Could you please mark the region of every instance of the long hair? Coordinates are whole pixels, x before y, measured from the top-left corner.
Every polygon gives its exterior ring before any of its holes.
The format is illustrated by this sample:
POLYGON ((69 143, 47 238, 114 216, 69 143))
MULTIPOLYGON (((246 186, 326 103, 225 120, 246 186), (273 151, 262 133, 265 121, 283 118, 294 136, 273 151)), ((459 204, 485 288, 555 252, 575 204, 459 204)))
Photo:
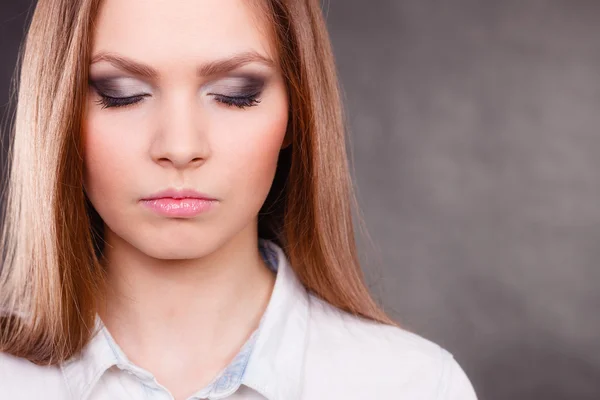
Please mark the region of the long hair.
MULTIPOLYGON (((1 241, 0 300, 0 350, 40 364, 57 364, 78 353, 91 337, 98 303, 104 294, 105 276, 100 261, 102 222, 86 197, 83 188, 83 152, 81 128, 86 97, 93 22, 101 0, 39 0, 34 11, 21 53, 16 116, 10 139, 10 157, 1 241)), ((318 0, 263 0, 258 2, 266 13, 275 41, 290 100, 288 132, 291 144, 282 150, 272 188, 259 214, 259 235, 276 242, 283 248, 300 280, 308 290, 342 310, 381 323, 396 325, 374 301, 366 287, 356 252, 352 214, 356 201, 353 194, 346 153, 344 119, 331 45, 318 0)))

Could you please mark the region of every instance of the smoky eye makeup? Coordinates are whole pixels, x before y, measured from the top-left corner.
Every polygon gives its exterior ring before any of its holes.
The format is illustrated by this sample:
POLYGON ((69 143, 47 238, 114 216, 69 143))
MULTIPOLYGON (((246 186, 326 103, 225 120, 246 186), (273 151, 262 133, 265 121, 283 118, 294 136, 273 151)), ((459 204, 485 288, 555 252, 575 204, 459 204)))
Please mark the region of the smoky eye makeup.
MULTIPOLYGON (((261 101, 260 97, 268 83, 268 77, 261 74, 249 73, 240 73, 235 75, 224 76, 206 83, 201 88, 200 93, 214 99, 218 104, 242 109, 258 105, 261 101)), ((96 77, 90 76, 89 85, 98 94, 97 104, 104 108, 122 107, 135 104, 152 95, 152 87, 134 78, 128 77, 96 77)))
POLYGON ((90 78, 89 83, 90 87, 98 94, 99 98, 97 102, 103 108, 117 107, 129 105, 139 102, 144 98, 151 95, 151 88, 138 80, 128 77, 100 77, 96 78, 90 78))
POLYGON ((224 77, 209 84, 205 90, 206 94, 214 97, 216 101, 223 104, 240 108, 244 108, 259 105, 261 96, 266 86, 266 78, 255 75, 240 75, 234 76, 224 77))

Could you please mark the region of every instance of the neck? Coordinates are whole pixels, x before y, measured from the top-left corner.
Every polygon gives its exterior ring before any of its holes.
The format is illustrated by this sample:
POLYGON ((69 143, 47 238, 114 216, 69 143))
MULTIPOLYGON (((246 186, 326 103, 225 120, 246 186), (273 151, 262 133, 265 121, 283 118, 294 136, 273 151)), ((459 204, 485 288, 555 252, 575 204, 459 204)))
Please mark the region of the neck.
POLYGON ((260 256, 256 235, 241 235, 216 251, 199 259, 175 260, 156 259, 143 254, 113 233, 107 232, 105 239, 107 243, 105 256, 107 273, 107 290, 105 303, 98 312, 105 325, 130 359, 141 366, 156 369, 169 364, 169 359, 180 366, 182 359, 189 359, 190 363, 211 355, 220 360, 217 369, 227 363, 256 328, 269 301, 275 278, 260 256))

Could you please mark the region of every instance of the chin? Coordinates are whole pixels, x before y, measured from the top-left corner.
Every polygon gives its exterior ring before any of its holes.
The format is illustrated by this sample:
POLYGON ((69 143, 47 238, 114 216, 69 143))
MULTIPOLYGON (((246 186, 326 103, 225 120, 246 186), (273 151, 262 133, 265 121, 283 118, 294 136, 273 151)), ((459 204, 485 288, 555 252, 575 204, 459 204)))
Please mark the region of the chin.
POLYGON ((134 224, 121 228, 125 228, 115 231, 111 231, 112 240, 116 243, 121 242, 125 248, 129 247, 132 251, 138 251, 149 257, 161 260, 182 260, 203 258, 216 252, 239 235, 244 227, 233 226, 222 223, 220 227, 209 224, 196 226, 167 224, 167 226, 148 226, 144 223, 134 224))
POLYGON ((209 235, 196 232, 180 232, 176 234, 171 231, 168 235, 163 232, 157 235, 144 235, 140 237, 131 236, 125 239, 130 245, 146 255, 153 258, 162 260, 189 259, 195 259, 204 257, 216 251, 222 244, 226 240, 219 235, 213 234, 209 235))
POLYGON ((178 243, 164 243, 160 245, 149 245, 138 249, 148 256, 156 259, 167 260, 180 260, 201 258, 213 252, 215 249, 211 248, 205 244, 189 245, 178 243))

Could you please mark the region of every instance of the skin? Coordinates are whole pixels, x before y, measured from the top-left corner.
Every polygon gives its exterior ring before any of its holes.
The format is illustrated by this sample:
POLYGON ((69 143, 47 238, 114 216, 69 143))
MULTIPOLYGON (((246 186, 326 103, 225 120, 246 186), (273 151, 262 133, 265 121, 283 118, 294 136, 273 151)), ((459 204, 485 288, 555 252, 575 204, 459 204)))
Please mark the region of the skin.
POLYGON ((85 191, 105 223, 106 259, 109 292, 99 314, 116 341, 133 362, 149 371, 178 399, 183 399, 205 386, 228 364, 257 326, 269 300, 275 277, 263 262, 257 250, 257 215, 271 187, 280 149, 284 146, 288 114, 287 92, 267 28, 247 0, 182 0, 175 2, 160 0, 104 0, 95 24, 90 72, 90 86, 84 123, 85 191), (168 188, 197 190, 217 199, 209 210, 192 218, 176 218, 159 215, 145 206, 141 199, 168 188), (209 62, 231 58, 243 52, 251 52, 273 61, 272 65, 257 61, 248 62, 231 71, 199 76, 198 69, 209 62), (260 76, 264 83, 257 98, 261 102, 244 109, 218 102, 216 95, 236 95, 249 87, 247 75, 260 76), (143 94, 140 102, 121 107, 102 107, 99 91, 109 92, 111 97, 126 97, 143 94), (155 76, 138 76, 109 58, 107 54, 146 65, 154 70, 155 76))

